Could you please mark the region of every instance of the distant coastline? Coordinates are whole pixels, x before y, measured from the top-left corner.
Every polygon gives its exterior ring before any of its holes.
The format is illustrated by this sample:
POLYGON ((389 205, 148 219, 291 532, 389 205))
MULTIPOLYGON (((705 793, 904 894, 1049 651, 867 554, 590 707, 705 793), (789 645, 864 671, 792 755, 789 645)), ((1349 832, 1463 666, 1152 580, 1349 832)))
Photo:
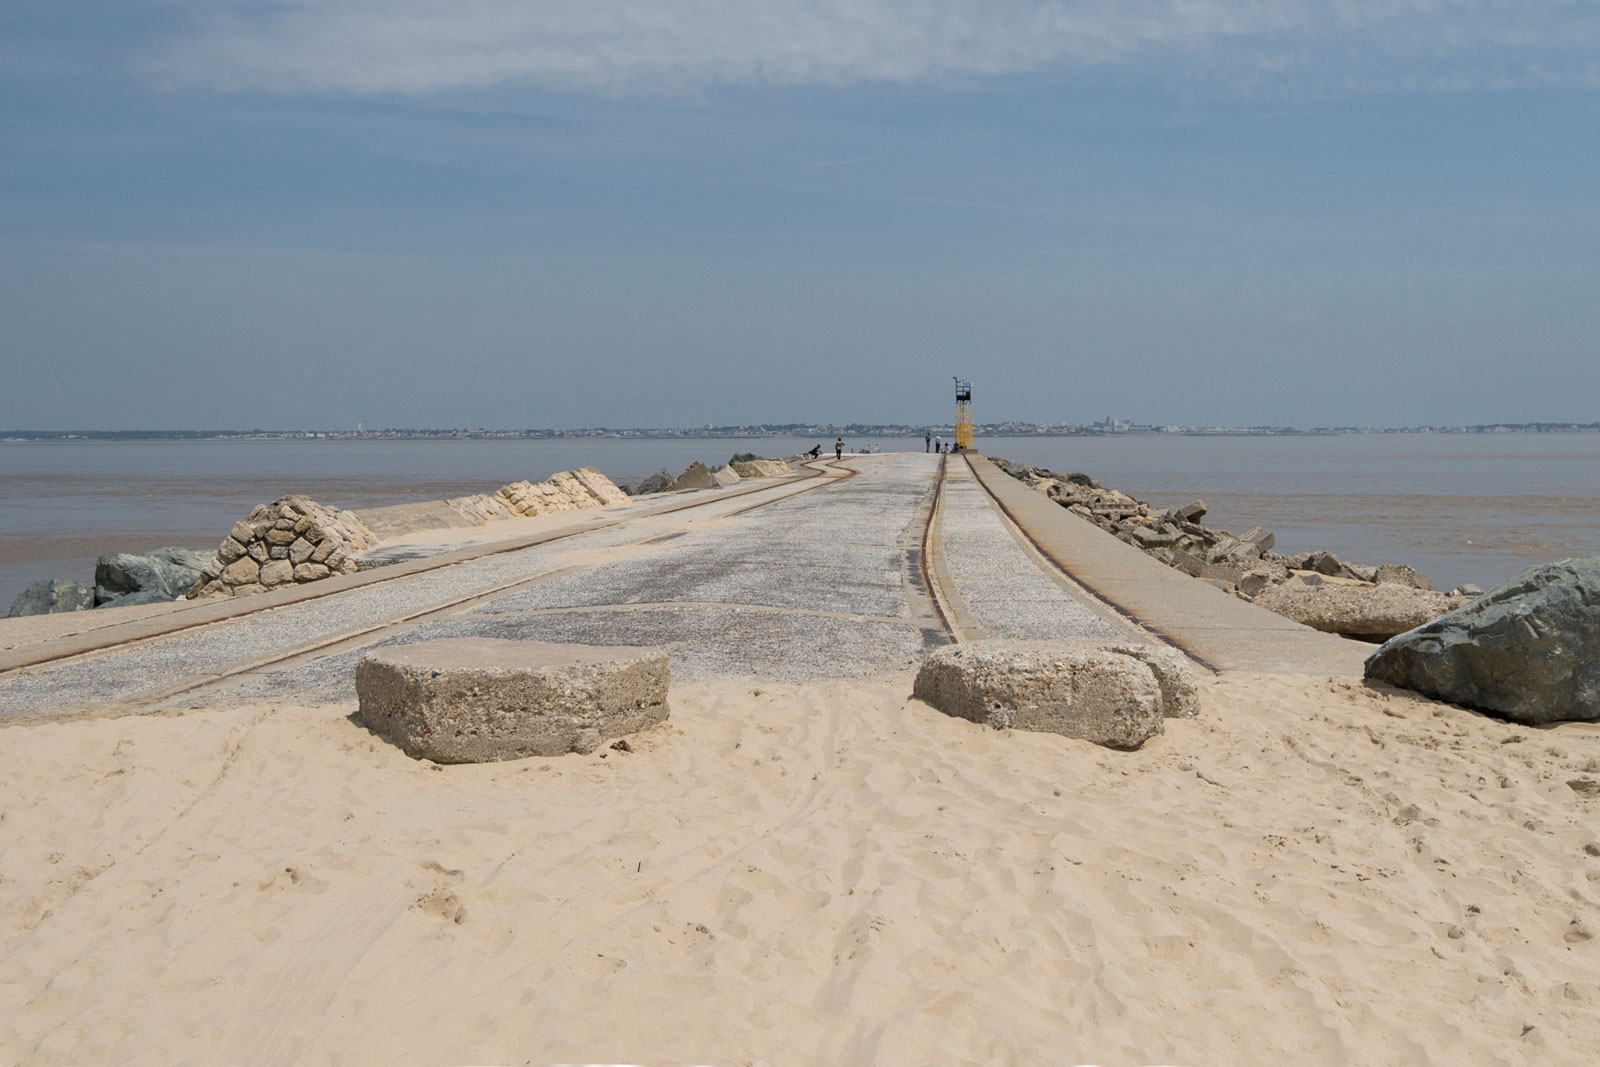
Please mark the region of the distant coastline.
MULTIPOLYGON (((411 428, 339 430, 227 429, 185 430, 0 430, 0 442, 71 441, 316 440, 535 440, 593 438, 614 439, 735 439, 779 436, 918 437, 927 432, 953 434, 951 424, 809 424, 794 423, 670 428, 475 429, 431 429, 411 428)), ((1361 434, 1503 434, 1600 433, 1600 423, 1536 422, 1443 426, 1383 427, 1191 426, 1140 424, 1107 418, 1101 422, 1086 425, 1009 422, 975 425, 977 437, 1056 437, 1161 434, 1185 436, 1327 436, 1361 434)))

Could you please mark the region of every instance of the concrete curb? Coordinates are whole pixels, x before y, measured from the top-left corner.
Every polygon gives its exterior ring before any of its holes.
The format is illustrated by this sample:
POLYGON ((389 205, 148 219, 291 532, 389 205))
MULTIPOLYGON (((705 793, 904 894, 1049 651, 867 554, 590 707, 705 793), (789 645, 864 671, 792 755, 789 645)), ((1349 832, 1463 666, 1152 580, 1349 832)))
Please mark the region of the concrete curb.
POLYGON ((1135 622, 1214 670, 1361 677, 1363 662, 1374 646, 1316 631, 1241 600, 1164 565, 1087 522, 1000 470, 979 453, 964 453, 970 469, 1001 512, 1025 534, 1042 555, 1080 585, 1135 622))

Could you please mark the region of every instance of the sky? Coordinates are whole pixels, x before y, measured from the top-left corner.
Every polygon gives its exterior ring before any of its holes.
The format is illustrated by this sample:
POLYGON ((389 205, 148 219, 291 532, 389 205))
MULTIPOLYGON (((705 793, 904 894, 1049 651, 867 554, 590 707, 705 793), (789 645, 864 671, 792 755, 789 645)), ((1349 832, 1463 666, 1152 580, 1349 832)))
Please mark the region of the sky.
POLYGON ((0 429, 691 426, 783 422, 933 422, 951 417, 951 375, 971 377, 978 421, 1088 422, 1105 416, 1182 425, 1436 425, 1600 418, 1600 1, 1573 0, 7 0, 0 24, 0 429))

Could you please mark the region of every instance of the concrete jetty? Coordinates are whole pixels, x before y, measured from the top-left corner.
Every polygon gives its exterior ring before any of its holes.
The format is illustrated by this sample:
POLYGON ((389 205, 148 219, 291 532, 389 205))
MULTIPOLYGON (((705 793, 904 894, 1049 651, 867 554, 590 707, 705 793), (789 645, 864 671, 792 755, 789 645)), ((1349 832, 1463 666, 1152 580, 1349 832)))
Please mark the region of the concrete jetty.
POLYGON ((419 555, 399 564, 239 601, 197 604, 125 621, 93 619, 94 629, 29 640, 21 619, 0 624, 0 718, 169 710, 267 699, 298 703, 353 699, 354 662, 370 648, 448 637, 490 637, 577 644, 653 646, 670 652, 674 679, 735 677, 798 682, 913 672, 930 651, 955 642, 987 639, 1140 641, 1171 644, 1209 669, 1357 676, 1368 646, 1309 630, 1164 567, 1005 476, 980 456, 906 453, 821 461, 790 477, 633 502, 538 536, 419 555))

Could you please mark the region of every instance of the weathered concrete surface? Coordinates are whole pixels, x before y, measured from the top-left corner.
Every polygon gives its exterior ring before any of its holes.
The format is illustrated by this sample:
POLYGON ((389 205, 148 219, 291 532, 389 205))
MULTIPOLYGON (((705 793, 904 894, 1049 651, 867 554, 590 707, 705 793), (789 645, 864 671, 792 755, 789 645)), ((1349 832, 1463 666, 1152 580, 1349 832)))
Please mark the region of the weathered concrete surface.
POLYGON ((1163 730, 1163 718, 1186 713, 1196 700, 1193 677, 1177 671, 1166 671, 1166 687, 1145 658, 1120 649, 1070 643, 982 642, 943 649, 930 655, 917 675, 913 694, 943 712, 992 726, 1055 733, 1113 748, 1134 749, 1163 730))
POLYGON ((447 624, 460 630, 551 641, 590 640, 616 627, 627 642, 663 647, 673 653, 675 676, 688 680, 733 676, 796 682, 914 671, 926 652, 947 642, 931 611, 916 563, 925 509, 933 493, 937 462, 921 455, 887 455, 860 462, 861 474, 757 509, 725 524, 698 524, 638 552, 569 572, 475 609, 470 616, 447 624))
MULTIPOLYGON (((518 555, 527 550, 581 537, 611 544, 616 537, 628 537, 622 527, 645 530, 673 521, 671 516, 690 510, 707 518, 747 506, 753 501, 786 495, 788 484, 815 476, 809 469, 777 484, 711 492, 702 498, 639 501, 626 508, 571 512, 557 517, 551 528, 498 541, 414 548, 398 563, 349 575, 340 575, 310 586, 281 587, 251 599, 232 598, 127 607, 108 605, 90 613, 94 621, 41 630, 36 620, 0 620, 0 674, 114 646, 260 615, 265 611, 346 594, 374 585, 406 585, 402 580, 465 563, 474 565, 459 574, 458 587, 477 580, 475 568, 491 556, 510 556, 520 565, 530 558, 518 555)), ((79 613, 50 617, 57 620, 75 618, 79 613)), ((0 706, 5 687, 0 683, 0 706)))
POLYGON ((1167 718, 1193 718, 1199 714, 1199 701, 1193 664, 1189 658, 1170 646, 1152 643, 1144 644, 1121 644, 1105 646, 1108 650, 1140 660, 1150 669, 1156 679, 1162 695, 1162 715, 1167 718))
POLYGON ((356 668, 357 719, 413 756, 441 763, 473 763, 594 751, 600 744, 668 719, 669 664, 665 653, 647 648, 549 644, 476 638, 430 641, 377 650, 362 656, 356 668))
MULTIPOLYGON (((692 506, 681 497, 623 508, 573 512, 569 526, 496 544, 474 546, 304 586, 285 586, 255 597, 195 602, 157 608, 115 608, 45 618, 53 620, 105 615, 112 625, 46 630, 44 640, 26 641, 17 628, 36 626, 34 620, 5 620, 5 648, 0 650, 0 718, 99 712, 117 708, 208 707, 260 693, 275 699, 354 700, 354 659, 341 663, 345 647, 312 660, 256 669, 238 682, 212 684, 196 695, 165 698, 159 694, 354 631, 371 630, 458 599, 562 570, 562 560, 574 549, 603 551, 680 527, 689 515, 708 520, 796 491, 792 482, 780 481, 747 490, 741 487, 698 495, 692 506)), ((363 642, 369 646, 435 636, 470 636, 476 630, 458 625, 454 632, 379 629, 363 642)), ((654 643, 615 635, 598 623, 576 639, 595 644, 654 643)), ((540 639, 543 635, 518 632, 506 636, 540 639)))
POLYGON ((1600 721, 1600 578, 1600 555, 1533 567, 1459 609, 1388 641, 1367 659, 1366 677, 1533 725, 1566 720, 1600 721))

